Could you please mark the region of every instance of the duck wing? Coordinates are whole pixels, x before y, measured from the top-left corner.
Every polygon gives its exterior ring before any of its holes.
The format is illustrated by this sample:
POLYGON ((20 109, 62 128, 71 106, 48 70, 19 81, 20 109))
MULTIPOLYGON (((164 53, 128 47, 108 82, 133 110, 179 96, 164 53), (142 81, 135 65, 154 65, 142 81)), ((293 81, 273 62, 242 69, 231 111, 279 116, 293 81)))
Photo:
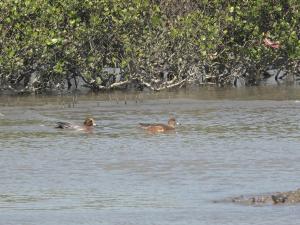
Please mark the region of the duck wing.
POLYGON ((148 127, 152 125, 154 124, 146 123, 140 123, 138 124, 142 127, 148 127))
POLYGON ((139 123, 139 124, 142 128, 157 127, 168 128, 168 126, 164 124, 156 123, 139 123))
POLYGON ((159 126, 165 126, 167 125, 156 123, 140 123, 138 124, 142 127, 146 127, 159 126))
POLYGON ((56 127, 54 128, 66 129, 67 128, 71 128, 72 126, 72 124, 68 122, 57 122, 56 127))

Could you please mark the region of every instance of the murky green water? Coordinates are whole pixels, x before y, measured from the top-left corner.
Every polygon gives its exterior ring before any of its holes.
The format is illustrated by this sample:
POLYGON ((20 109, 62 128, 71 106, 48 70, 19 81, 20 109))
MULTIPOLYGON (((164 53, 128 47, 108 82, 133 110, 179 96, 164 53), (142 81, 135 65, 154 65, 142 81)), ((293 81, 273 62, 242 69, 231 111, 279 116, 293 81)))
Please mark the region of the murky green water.
POLYGON ((14 98, 0 97, 0 224, 44 225, 105 224, 103 225, 136 224, 178 224, 243 225, 258 224, 295 225, 300 223, 300 205, 252 207, 227 203, 214 203, 214 201, 242 195, 294 190, 300 187, 300 112, 300 90, 296 88, 262 88, 223 90, 206 89, 198 92, 130 95, 115 94, 84 97, 78 97, 78 103, 73 106, 72 97, 14 98), (157 135, 145 133, 136 126, 140 122, 165 122, 170 114, 175 115, 182 125, 175 132, 157 135), (68 121, 80 124, 85 117, 93 115, 98 125, 92 133, 86 133, 53 129, 56 121, 68 121))

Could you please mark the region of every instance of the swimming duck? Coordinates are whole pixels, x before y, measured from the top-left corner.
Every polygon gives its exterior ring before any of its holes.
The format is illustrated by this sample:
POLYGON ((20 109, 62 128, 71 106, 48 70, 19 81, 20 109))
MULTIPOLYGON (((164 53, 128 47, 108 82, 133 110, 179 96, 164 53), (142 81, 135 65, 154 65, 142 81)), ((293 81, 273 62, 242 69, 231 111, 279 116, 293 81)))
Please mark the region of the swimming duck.
POLYGON ((173 117, 172 117, 168 120, 168 124, 155 124, 143 123, 139 123, 140 127, 150 132, 154 133, 170 131, 175 130, 175 126, 178 125, 175 118, 173 117))
POLYGON ((95 120, 92 118, 86 118, 83 124, 83 126, 75 125, 68 122, 57 122, 57 126, 55 128, 65 129, 69 129, 82 130, 87 131, 92 130, 90 129, 94 126, 96 126, 95 120))

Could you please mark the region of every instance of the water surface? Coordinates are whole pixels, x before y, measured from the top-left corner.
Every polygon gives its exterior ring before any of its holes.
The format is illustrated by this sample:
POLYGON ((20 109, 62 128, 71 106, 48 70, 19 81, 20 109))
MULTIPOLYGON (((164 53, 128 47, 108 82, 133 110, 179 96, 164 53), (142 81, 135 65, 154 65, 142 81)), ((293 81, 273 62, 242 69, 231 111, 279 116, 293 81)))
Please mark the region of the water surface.
POLYGON ((253 207, 228 203, 215 203, 215 201, 238 196, 292 190, 299 188, 300 156, 299 146, 300 142, 300 91, 296 88, 262 88, 224 90, 206 89, 198 92, 147 94, 107 94, 79 97, 74 105, 72 96, 58 97, 0 97, 0 224, 44 225, 105 224, 157 224, 161 225, 170 224, 205 224, 216 225, 237 224, 241 225, 260 224, 295 225, 300 223, 299 205, 253 207), (138 122, 165 122, 170 115, 175 115, 182 125, 174 132, 157 135, 149 134, 138 128, 138 122), (55 121, 67 121, 80 124, 86 116, 94 116, 98 125, 92 133, 58 130, 54 129, 55 121))

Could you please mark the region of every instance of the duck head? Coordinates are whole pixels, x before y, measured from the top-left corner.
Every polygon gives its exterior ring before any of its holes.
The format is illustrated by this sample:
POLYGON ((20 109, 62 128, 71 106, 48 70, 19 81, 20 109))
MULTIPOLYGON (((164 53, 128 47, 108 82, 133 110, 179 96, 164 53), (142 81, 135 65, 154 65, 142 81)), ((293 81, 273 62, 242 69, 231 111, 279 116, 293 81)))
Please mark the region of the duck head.
POLYGON ((176 119, 173 117, 171 117, 168 121, 168 125, 173 128, 175 128, 176 124, 177 126, 176 119))
POLYGON ((92 118, 86 118, 84 122, 84 126, 85 126, 89 127, 96 126, 95 120, 92 118))

